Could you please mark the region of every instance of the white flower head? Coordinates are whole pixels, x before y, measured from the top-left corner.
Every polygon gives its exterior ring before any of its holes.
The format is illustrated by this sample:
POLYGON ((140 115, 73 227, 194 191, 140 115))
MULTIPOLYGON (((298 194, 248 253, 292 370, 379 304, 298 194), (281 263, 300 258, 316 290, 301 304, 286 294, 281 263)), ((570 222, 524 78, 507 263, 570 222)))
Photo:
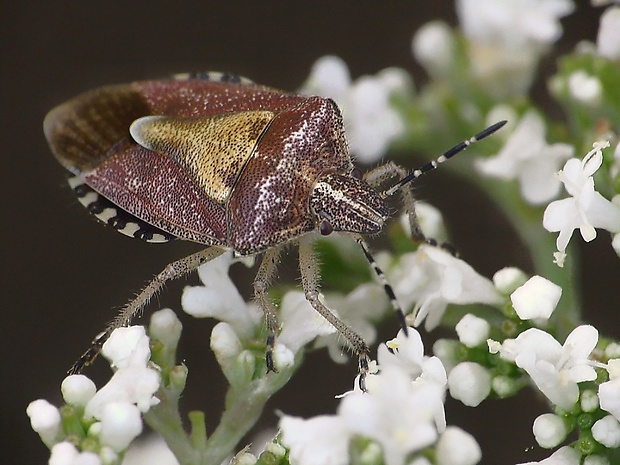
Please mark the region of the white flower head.
POLYGON ((548 280, 539 276, 534 276, 513 292, 510 297, 514 309, 521 320, 544 319, 548 319, 556 308, 562 293, 562 288, 548 280))
POLYGON ((61 392, 66 403, 75 406, 85 406, 90 399, 96 394, 96 387, 92 380, 83 375, 79 374, 77 375, 68 375, 63 381, 61 385, 61 392))
POLYGON ((290 462, 300 465, 345 465, 349 463, 349 456, 348 452, 349 442, 352 434, 344 419, 336 415, 323 415, 305 420, 300 418, 285 415, 280 420, 279 424, 282 434, 281 442, 290 449, 290 462))
POLYGON ((484 175, 506 180, 518 180, 522 197, 527 202, 534 205, 543 204, 556 197, 560 191, 561 183, 553 176, 563 162, 573 155, 573 147, 564 143, 547 144, 545 137, 545 124, 541 117, 534 111, 528 111, 521 119, 514 129, 505 145, 498 154, 493 157, 476 160, 476 167, 484 175))
POLYGON ((605 11, 601 16, 599 29, 597 39, 597 53, 602 56, 611 60, 620 60, 620 7, 615 6, 607 9, 605 11))
POLYGON ((134 404, 123 402, 112 402, 105 405, 100 419, 101 423, 100 439, 102 444, 109 447, 116 452, 120 452, 126 449, 129 445, 142 431, 142 420, 140 411, 134 404))
POLYGON ((413 39, 412 46, 413 54, 417 61, 424 66, 427 72, 432 76, 436 78, 445 77, 449 72, 452 66, 455 46, 453 34, 450 28, 445 22, 439 21, 431 21, 420 28, 416 33, 413 39))
POLYGON ((122 369, 131 366, 146 366, 150 358, 150 341, 143 326, 135 326, 116 328, 102 347, 101 354, 109 361, 111 366, 115 368, 122 369))
POLYGON ((525 370, 539 389, 550 401, 564 409, 571 409, 578 400, 579 394, 578 383, 596 379, 596 373, 588 357, 595 347, 598 341, 598 332, 593 326, 583 325, 574 329, 568 336, 563 346, 547 332, 534 328, 529 329, 522 333, 515 339, 508 339, 501 345, 500 353, 503 358, 514 361, 516 365, 525 370))
POLYGON ((475 347, 484 343, 488 337, 490 329, 490 325, 487 321, 472 314, 466 314, 457 324, 455 328, 459 341, 468 347, 475 347))
POLYGON ((602 85, 598 77, 587 74, 584 70, 579 70, 570 74, 567 81, 569 94, 573 99, 587 106, 596 106, 601 103, 602 95, 602 85))
POLYGON ((87 403, 85 409, 85 416, 101 419, 107 404, 118 402, 124 402, 136 405, 141 412, 147 412, 152 406, 160 402, 154 395, 159 388, 160 382, 160 373, 149 365, 150 352, 149 345, 149 340, 142 325, 115 329, 103 346, 102 353, 117 370, 105 386, 98 391, 87 403))
POLYGON ((468 41, 468 54, 473 74, 492 95, 499 97, 524 94, 531 84, 538 61, 552 43, 560 37, 562 30, 559 19, 572 12, 574 6, 571 0, 497 0, 490 2, 483 0, 458 0, 457 10, 462 30, 468 41))
POLYGON ((475 465, 482 459, 482 452, 480 447, 473 436, 457 427, 451 426, 444 431, 438 441, 437 446, 437 465, 475 465))
POLYGON ((339 57, 326 56, 319 59, 314 65, 301 93, 330 97, 337 102, 342 112, 352 153, 363 163, 372 163, 380 159, 387 149, 390 143, 402 135, 405 128, 402 118, 390 105, 391 93, 402 90, 402 85, 397 85, 394 89, 394 73, 381 73, 375 76, 363 76, 352 83, 346 64, 339 57))
POLYGON ((618 372, 620 371, 620 363, 619 359, 609 360, 607 369, 611 380, 600 384, 598 391, 598 396, 601 409, 606 411, 613 415, 616 419, 620 421, 620 377, 618 372))
POLYGON ((414 315, 414 326, 418 326, 424 319, 426 329, 430 330, 438 326, 448 303, 462 304, 481 303, 493 305, 502 303, 502 299, 490 280, 480 275, 467 263, 436 247, 421 245, 415 253, 411 253, 401 256, 397 265, 389 271, 388 277, 393 286, 396 295, 403 308, 409 308, 415 302, 414 315))
POLYGON ((203 286, 188 286, 184 289, 181 303, 184 311, 197 318, 211 317, 229 323, 241 337, 247 337, 253 334, 255 326, 262 321, 261 314, 255 306, 247 304, 228 275, 228 269, 234 261, 230 253, 225 253, 198 268, 198 273, 203 286))
POLYGON ((563 419, 555 414, 548 413, 538 416, 535 420, 533 426, 533 432, 537 442, 541 447, 549 449, 558 446, 566 437, 568 431, 563 419))
POLYGON ((491 377, 489 371, 481 365, 474 362, 461 362, 452 369, 448 377, 448 385, 451 397, 461 401, 465 405, 472 407, 478 406, 482 401, 488 397, 491 391, 491 377))
POLYGON ((597 236, 595 228, 602 228, 614 233, 620 232, 620 208, 605 198, 594 189, 593 174, 598 170, 602 163, 602 149, 610 146, 608 141, 593 143, 593 148, 581 161, 575 158, 568 160, 563 169, 557 175, 571 197, 555 201, 549 204, 544 212, 543 221, 544 228, 551 232, 560 232, 556 241, 558 251, 555 255, 557 265, 562 266, 566 255, 565 251, 574 230, 578 228, 583 238, 587 243, 591 241, 597 236))
POLYGON ((55 441, 57 435, 60 431, 61 427, 61 418, 59 410, 47 401, 43 399, 39 399, 29 403, 26 412, 30 419, 32 429, 39 434, 43 442, 51 446, 55 441))
POLYGON ((620 445, 620 424, 614 416, 609 415, 597 421, 592 427, 592 434, 595 440, 602 444, 606 447, 610 449, 618 448, 620 445))
POLYGON ((445 390, 447 381, 446 371, 440 359, 435 356, 431 357, 424 355, 424 346, 419 332, 414 328, 409 327, 407 336, 402 329, 398 332, 397 337, 386 344, 381 344, 377 351, 377 359, 379 367, 382 370, 388 367, 395 367, 408 374, 415 384, 419 384, 427 382, 435 383, 440 388, 445 390))
POLYGON ((436 424, 437 405, 443 406, 443 390, 433 383, 414 385, 408 375, 394 366, 383 368, 380 373, 372 377, 372 384, 368 385, 369 393, 353 393, 344 397, 338 410, 338 415, 343 418, 349 430, 353 433, 374 440, 381 445, 386 465, 401 465, 408 454, 432 444, 438 438, 438 428, 436 424))
POLYGON ((124 455, 122 465, 142 465, 146 464, 153 465, 179 465, 178 461, 161 436, 155 434, 151 434, 133 442, 124 455))

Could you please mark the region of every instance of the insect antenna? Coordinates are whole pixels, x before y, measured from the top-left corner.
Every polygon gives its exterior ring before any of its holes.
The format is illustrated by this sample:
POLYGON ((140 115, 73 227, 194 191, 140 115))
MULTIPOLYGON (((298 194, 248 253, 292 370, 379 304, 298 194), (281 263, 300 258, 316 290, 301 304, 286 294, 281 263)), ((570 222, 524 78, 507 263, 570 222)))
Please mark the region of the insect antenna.
POLYGON ((449 149, 436 159, 424 165, 420 168, 413 171, 398 182, 380 194, 384 198, 391 196, 402 187, 408 183, 418 178, 424 174, 437 168, 443 162, 463 151, 472 144, 481 140, 491 135, 504 126, 507 122, 505 119, 490 126, 468 139, 463 141, 449 149))
POLYGON ((395 295, 392 287, 389 283, 384 273, 378 265, 369 250, 367 246, 361 237, 357 237, 356 240, 360 246, 368 262, 373 269, 380 282, 383 286, 385 292, 389 299, 394 312, 399 323, 404 332, 405 335, 408 335, 408 329, 404 313, 395 295))

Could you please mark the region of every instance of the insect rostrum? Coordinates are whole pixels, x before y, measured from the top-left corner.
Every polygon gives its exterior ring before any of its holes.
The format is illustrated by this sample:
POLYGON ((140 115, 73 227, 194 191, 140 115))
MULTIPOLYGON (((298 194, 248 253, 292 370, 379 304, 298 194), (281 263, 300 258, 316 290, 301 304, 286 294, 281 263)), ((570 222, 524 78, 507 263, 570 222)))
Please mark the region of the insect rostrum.
MULTIPOLYGON (((255 84, 245 79, 213 72, 167 79, 101 87, 83 94, 53 109, 45 118, 44 131, 52 151, 61 164, 75 176, 69 182, 83 204, 100 219, 125 234, 152 242, 165 242, 177 238, 207 245, 206 249, 170 264, 121 310, 117 317, 72 368, 73 373, 90 363, 113 329, 126 325, 168 281, 193 270, 229 249, 240 255, 263 254, 254 283, 254 293, 264 313, 269 331, 266 356, 268 370, 273 370, 272 350, 278 326, 275 309, 265 292, 273 279, 282 247, 290 242, 298 244, 302 284, 307 299, 342 335, 358 357, 362 375, 368 366, 368 345, 320 302, 318 270, 311 245, 316 234, 349 233, 365 248, 362 237, 380 233, 390 211, 384 197, 400 189, 415 239, 425 240, 416 220, 412 190, 399 184, 382 194, 376 189, 389 178, 403 179, 409 173, 391 162, 381 166, 360 177, 349 154, 341 113, 331 99, 295 95, 255 84)), ((411 174, 408 181, 437 166, 434 162, 411 174)), ((463 143, 459 150, 499 128, 498 126, 463 143)))

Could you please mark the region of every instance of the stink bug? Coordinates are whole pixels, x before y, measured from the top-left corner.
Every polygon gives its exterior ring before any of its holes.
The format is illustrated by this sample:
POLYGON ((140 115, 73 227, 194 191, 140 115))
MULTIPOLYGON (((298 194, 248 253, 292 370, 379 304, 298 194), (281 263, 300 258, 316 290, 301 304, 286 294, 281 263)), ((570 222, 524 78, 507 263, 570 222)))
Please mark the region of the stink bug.
POLYGON ((302 287, 310 304, 338 330, 358 357, 360 374, 367 371, 369 350, 366 342, 319 301, 318 267, 311 246, 314 237, 335 232, 347 233, 357 240, 385 287, 405 331, 405 320, 393 293, 363 242, 363 236, 379 234, 390 215, 385 198, 400 190, 415 240, 431 242, 423 236, 416 219, 412 192, 407 184, 473 143, 497 131, 505 122, 498 123, 456 146, 436 160, 411 173, 390 162, 361 175, 351 162, 340 110, 331 99, 296 95, 258 85, 243 78, 217 73, 205 73, 168 79, 102 87, 85 93, 53 109, 44 120, 44 132, 54 155, 74 176, 69 180, 72 188, 89 211, 121 233, 151 242, 165 242, 177 238, 207 245, 205 249, 168 265, 125 307, 70 370, 74 374, 90 363, 113 330, 129 323, 167 282, 191 271, 230 249, 239 255, 263 255, 254 283, 254 294, 263 311, 269 333, 266 346, 267 370, 274 370, 272 352, 278 326, 275 309, 267 295, 267 288, 275 274, 281 251, 287 243, 298 244, 302 287), (382 193, 378 187, 394 176, 400 180, 382 193))

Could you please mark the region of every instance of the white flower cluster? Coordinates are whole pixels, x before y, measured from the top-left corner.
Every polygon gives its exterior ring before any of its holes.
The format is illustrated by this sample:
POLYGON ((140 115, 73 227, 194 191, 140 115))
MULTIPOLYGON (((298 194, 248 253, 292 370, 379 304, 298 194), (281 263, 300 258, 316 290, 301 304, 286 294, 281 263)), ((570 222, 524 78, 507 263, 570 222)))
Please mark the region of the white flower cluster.
POLYGON ((539 60, 547 51, 552 43, 561 36, 562 30, 559 19, 573 12, 574 6, 572 0, 505 0, 489 2, 484 0, 458 0, 457 11, 463 33, 467 39, 469 60, 472 74, 490 94, 499 97, 524 95, 530 87, 539 60))
POLYGON ((83 375, 70 375, 62 383, 61 390, 66 404, 72 407, 76 415, 74 427, 79 428, 81 433, 96 441, 96 451, 81 451, 69 440, 65 439, 65 434, 71 434, 71 431, 62 431, 61 415, 58 409, 45 400, 36 400, 29 404, 27 411, 33 428, 51 449, 50 465, 69 465, 78 464, 97 465, 114 462, 117 458, 142 431, 142 414, 160 402, 155 395, 160 385, 160 373, 149 364, 150 355, 149 340, 142 326, 120 328, 113 332, 102 348, 102 353, 116 370, 109 382, 98 391, 92 381, 83 375))
POLYGON ((281 420, 282 443, 290 449, 291 463, 298 465, 343 465, 349 463, 349 448, 352 438, 360 436, 371 440, 372 444, 364 453, 382 454, 386 465, 401 465, 408 462, 414 454, 437 442, 437 452, 442 464, 474 464, 481 458, 480 448, 471 436, 456 428, 446 428, 443 400, 446 386, 446 375, 444 367, 438 358, 424 356, 424 349, 420 335, 415 329, 410 328, 408 337, 401 331, 393 341, 379 347, 376 373, 369 375, 366 381, 368 392, 362 392, 357 388, 344 395, 335 415, 322 415, 307 420, 284 415, 281 420), (379 445, 382 450, 376 450, 373 445, 379 445), (453 456, 458 450, 458 462, 453 456))
MULTIPOLYGON (((544 204, 555 198, 559 192, 562 185, 553 175, 565 161, 573 155, 574 147, 563 143, 547 144, 545 137, 545 123, 539 114, 530 110, 516 123, 505 144, 501 150, 496 156, 477 160, 476 166, 482 174, 504 180, 518 180, 522 197, 528 203, 534 205, 544 204)), ((497 121, 499 116, 508 117, 509 122, 516 119, 514 113, 510 108, 500 107, 491 111, 487 117, 487 121, 497 121)))

